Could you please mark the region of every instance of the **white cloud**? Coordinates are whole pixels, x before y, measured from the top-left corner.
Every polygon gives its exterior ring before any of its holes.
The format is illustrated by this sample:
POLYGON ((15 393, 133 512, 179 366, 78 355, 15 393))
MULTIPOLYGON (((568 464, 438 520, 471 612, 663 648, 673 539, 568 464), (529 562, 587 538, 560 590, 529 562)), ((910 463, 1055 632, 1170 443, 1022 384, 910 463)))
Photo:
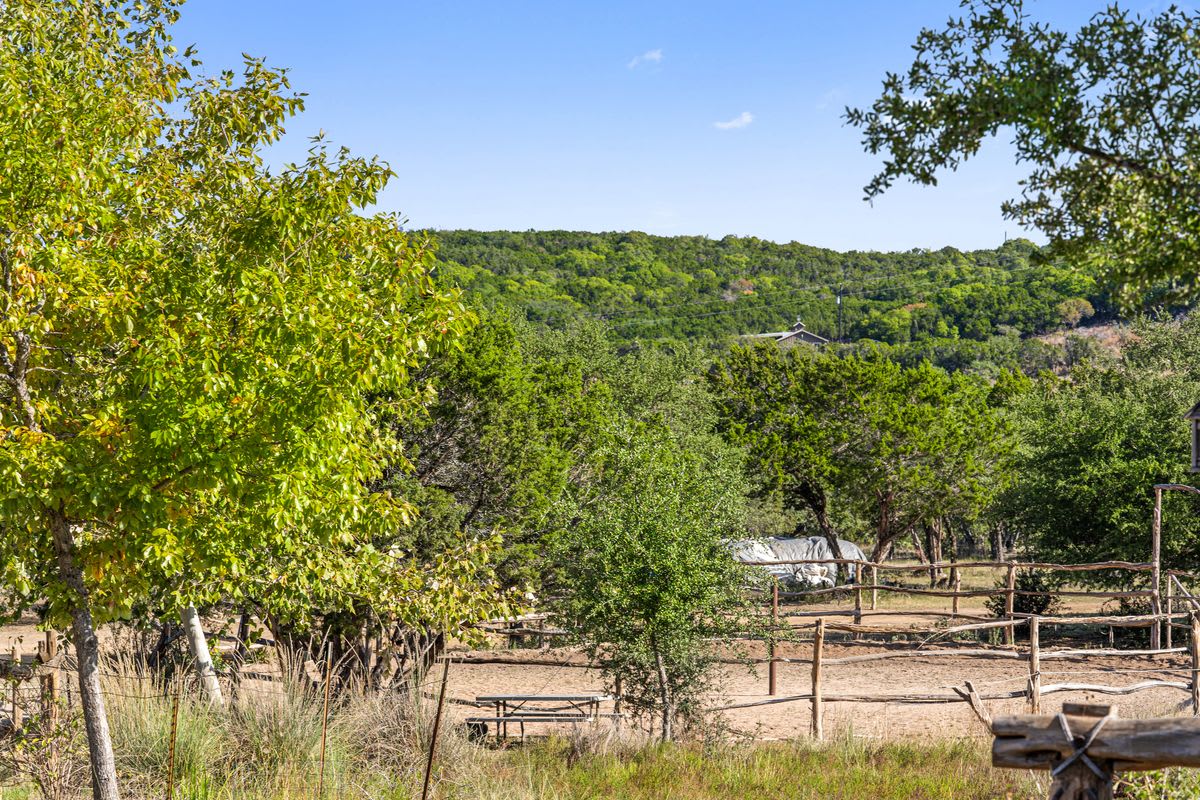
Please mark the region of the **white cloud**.
POLYGON ((824 93, 819 99, 816 105, 816 110, 825 110, 831 107, 838 106, 839 108, 844 105, 845 93, 839 88, 834 88, 824 93))
POLYGON ((658 64, 662 62, 664 57, 662 49, 653 49, 635 57, 627 63, 627 69, 634 69, 643 64, 658 64))
POLYGON ((727 130, 743 128, 751 124, 755 118, 749 111, 744 111, 738 116, 730 120, 714 122, 714 127, 721 130, 727 130))

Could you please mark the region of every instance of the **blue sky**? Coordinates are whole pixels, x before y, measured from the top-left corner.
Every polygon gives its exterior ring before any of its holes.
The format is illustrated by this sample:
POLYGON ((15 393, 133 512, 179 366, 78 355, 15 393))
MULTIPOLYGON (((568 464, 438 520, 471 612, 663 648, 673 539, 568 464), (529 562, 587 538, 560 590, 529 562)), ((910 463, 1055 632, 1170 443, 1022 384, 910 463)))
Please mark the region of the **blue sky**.
MULTIPOLYGON (((898 187, 871 206, 860 199, 876 165, 840 118, 845 106, 871 103, 885 71, 906 69, 916 33, 958 12, 957 0, 829 2, 665 2, 628 0, 535 2, 392 2, 292 0, 190 0, 175 33, 178 44, 196 43, 209 70, 237 66, 244 51, 290 69, 294 87, 309 94, 306 112, 290 125, 290 137, 270 155, 277 162, 299 158, 318 129, 361 155, 379 154, 399 173, 379 205, 404 214, 413 228, 640 230, 658 234, 749 235, 848 250, 996 246, 1007 236, 1030 235, 1000 216, 999 203, 1015 193, 1020 175, 1005 142, 996 142, 936 188, 898 187)), ((1026 0, 1033 15, 1073 29, 1103 4, 1100 0, 1026 0)))

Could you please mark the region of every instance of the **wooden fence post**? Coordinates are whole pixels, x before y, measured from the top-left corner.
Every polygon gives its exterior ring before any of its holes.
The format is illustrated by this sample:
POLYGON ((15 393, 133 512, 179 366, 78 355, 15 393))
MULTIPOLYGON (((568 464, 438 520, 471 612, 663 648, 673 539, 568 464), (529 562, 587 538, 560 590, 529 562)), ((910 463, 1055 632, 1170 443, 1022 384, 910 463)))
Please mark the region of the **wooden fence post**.
POLYGON ((861 579, 863 571, 861 563, 859 563, 855 571, 856 575, 855 604, 854 611, 854 621, 856 625, 861 624, 863 607, 863 596, 861 579))
POLYGON ((871 591, 870 609, 873 611, 877 609, 877 598, 878 592, 876 587, 878 586, 878 568, 873 564, 870 569, 871 591))
POLYGON ((817 618, 814 635, 813 648, 811 681, 812 707, 812 736, 818 740, 823 740, 823 712, 821 694, 821 662, 824 636, 825 622, 823 618, 817 618))
POLYGON ((1172 617, 1173 611, 1173 593, 1170 583, 1168 579, 1167 591, 1167 595, 1165 599, 1166 606, 1165 635, 1166 643, 1165 645, 1168 650, 1172 649, 1173 641, 1173 627, 1174 625, 1172 617))
POLYGON ((1036 714, 1040 712, 1040 690, 1041 686, 1040 673, 1039 630, 1039 617, 1031 616, 1028 621, 1030 646, 1028 667, 1029 673, 1029 700, 1031 713, 1036 714))
MULTIPOLYGON (((1014 618, 1015 581, 1016 571, 1015 564, 1010 561, 1007 568, 1006 583, 1005 606, 1005 613, 1010 623, 1014 618)), ((1006 629, 1006 644, 1013 647, 1015 643, 1015 625, 1010 624, 1006 629)))
POLYGON ((959 594, 961 591, 961 576, 957 567, 951 567, 951 585, 955 593, 952 600, 952 617, 958 616, 960 609, 960 599, 959 594))
MULTIPOLYGON (((1155 501, 1152 530, 1151 579, 1151 613, 1157 616, 1162 613, 1160 594, 1160 570, 1162 509, 1163 489, 1159 486, 1155 486, 1155 501)), ((1160 631, 1162 621, 1156 620, 1151 628, 1151 649, 1160 649, 1161 638, 1160 631)))
POLYGON ((992 764, 996 767, 1026 770, 1049 770, 1052 778, 1048 791, 1051 800, 1112 800, 1115 772, 1157 770, 1171 766, 1195 766, 1200 763, 1200 721, 1174 718, 1125 720, 1120 718, 1114 706, 1064 703, 1061 714, 1039 716, 1019 715, 999 717, 993 720, 992 764))
POLYGON ((768 639, 768 694, 775 697, 777 689, 777 673, 776 642, 779 614, 779 581, 775 579, 772 589, 771 628, 768 639))
MULTIPOLYGON (((58 714, 60 672, 57 666, 54 666, 47 676, 48 695, 51 702, 51 721, 56 723, 58 714)), ((48 661, 52 662, 58 657, 58 638, 55 630, 47 630, 45 639, 48 661)))
POLYGON ((1194 610, 1190 616, 1190 638, 1189 647, 1191 659, 1191 695, 1193 716, 1200 716, 1200 618, 1194 610))

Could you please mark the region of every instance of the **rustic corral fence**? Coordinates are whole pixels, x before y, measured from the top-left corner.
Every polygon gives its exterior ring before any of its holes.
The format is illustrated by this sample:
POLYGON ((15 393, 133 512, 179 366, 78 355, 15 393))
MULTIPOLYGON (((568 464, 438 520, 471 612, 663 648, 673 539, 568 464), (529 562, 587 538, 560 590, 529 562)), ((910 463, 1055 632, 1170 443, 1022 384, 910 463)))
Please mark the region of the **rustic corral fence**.
MULTIPOLYGON (((812 733, 819 738, 824 732, 824 703, 967 703, 983 721, 989 718, 982 701, 1025 698, 1032 713, 1040 713, 1044 696, 1070 692, 1122 695, 1162 688, 1186 691, 1193 715, 1200 715, 1200 592, 1189 590, 1200 578, 1189 572, 1161 569, 1156 535, 1150 562, 1109 561, 1084 564, 1002 561, 883 563, 849 559, 748 562, 752 566, 796 566, 837 563, 854 566, 860 582, 834 587, 783 591, 777 582, 769 589, 753 589, 770 621, 765 635, 743 637, 764 643, 764 657, 728 659, 731 663, 750 663, 767 666, 766 697, 719 707, 723 711, 798 702, 810 703, 812 733), (1016 661, 1026 664, 1025 685, 1019 689, 980 693, 969 680, 951 692, 927 692, 834 694, 826 691, 830 670, 841 665, 914 658, 962 658, 1016 661), (1042 678, 1056 673, 1042 668, 1045 661, 1086 661, 1096 657, 1184 660, 1185 667, 1163 666, 1119 669, 1120 674, 1155 676, 1120 686, 1070 681, 1047 683, 1042 678), (1066 589, 1026 590, 1018 588, 1020 571, 1079 573, 1116 570, 1149 574, 1148 588, 1114 590, 1066 589), (1016 610, 1017 598, 1031 596, 1133 601, 1149 607, 1149 613, 1028 614, 1016 610), (913 647, 835 658, 823 655, 831 634, 842 634, 864 646, 883 638, 908 637, 913 647), (1088 626, 1108 629, 1108 647, 1046 647, 1046 631, 1071 626, 1088 626), (809 665, 809 685, 806 693, 780 695, 777 688, 780 665, 809 665), (880 593, 950 599, 949 610, 922 608, 881 608, 880 593), (922 588, 879 579, 890 573, 931 573, 947 573, 946 588, 922 588), (962 599, 993 598, 1003 602, 1003 614, 997 618, 962 612, 962 599), (972 590, 961 587, 964 570, 985 569, 1004 579, 1002 585, 972 590), (1115 648, 1113 629, 1148 629, 1149 648, 1115 648), (947 638, 987 631, 1002 635, 1003 643, 948 646, 947 638), (935 624, 924 627, 866 624, 867 619, 888 617, 931 618, 935 624), (784 656, 778 652, 782 643, 811 643, 811 656, 784 656), (847 600, 852 607, 811 609, 796 603, 827 599, 847 600), (1174 646, 1183 640, 1173 632, 1186 630, 1186 646, 1174 646), (1019 647, 1017 631, 1025 634, 1019 647)), ((541 648, 568 632, 546 627, 545 615, 528 615, 488 626, 489 631, 514 641, 534 639, 541 648)), ((497 662, 567 667, 595 666, 573 660, 521 659, 510 653, 495 658, 497 662)), ((494 659, 481 653, 467 663, 486 663, 494 659)), ((1075 675, 1089 670, 1058 670, 1058 674, 1075 675)))
MULTIPOLYGON (((1001 561, 892 563, 842 559, 837 563, 853 565, 860 582, 836 587, 783 591, 779 584, 752 590, 768 623, 744 640, 761 642, 765 655, 721 660, 766 666, 765 696, 720 707, 723 711, 805 701, 811 705, 813 734, 823 735, 823 703, 968 703, 982 717, 987 714, 982 701, 1025 698, 1033 714, 1039 712, 1044 696, 1068 691, 1123 695, 1161 687, 1186 692, 1194 715, 1200 707, 1200 630, 1197 620, 1200 615, 1200 577, 1187 572, 1161 569, 1157 557, 1147 562, 1106 561, 1089 564, 1001 561), (993 659, 1024 663, 1024 686, 1013 690, 980 693, 970 680, 952 690, 849 694, 829 692, 830 672, 842 665, 916 658, 993 659), (1044 661, 1085 661, 1095 657, 1170 659, 1187 665, 1120 669, 1121 674, 1145 673, 1146 679, 1120 686, 1074 682, 1044 682, 1053 672, 1043 670, 1044 661), (1017 577, 1022 570, 1078 572, 1119 570, 1150 575, 1147 588, 1120 590, 1049 589, 1036 591, 1020 589, 1017 577), (1026 615, 1016 610, 1017 598, 1035 595, 1058 597, 1138 600, 1149 606, 1151 613, 1026 615), (1109 629, 1108 647, 1046 647, 1047 631, 1069 626, 1089 626, 1109 629), (895 645, 900 636, 911 646, 832 658, 824 650, 836 636, 863 645, 895 645), (882 593, 949 599, 949 609, 880 607, 882 593), (807 692, 781 695, 778 688, 781 665, 808 666, 807 692), (907 586, 879 578, 891 574, 932 574, 947 573, 946 589, 907 586), (1149 648, 1114 648, 1112 630, 1148 628, 1149 648), (963 612, 962 600, 983 597, 1003 601, 1003 614, 998 618, 963 612), (990 570, 998 585, 987 588, 963 589, 964 570, 990 570), (887 625, 887 617, 931 618, 930 626, 887 625), (816 609, 799 603, 837 599, 849 607, 816 609), (811 645, 810 654, 784 655, 781 645, 811 645), (963 642, 961 637, 990 632, 995 643, 963 642)), ((0 678, 8 683, 3 710, 10 726, 20 727, 23 717, 55 714, 62 665, 56 637, 49 633, 35 655, 0 654, 0 678)), ((484 630, 508 639, 511 646, 522 640, 543 649, 568 632, 552 627, 544 613, 485 623, 484 630)), ((474 652, 454 656, 465 664, 503 663, 563 667, 596 667, 585 661, 523 651, 501 653, 474 652)), ((769 566, 831 563, 823 560, 769 562, 769 566)))

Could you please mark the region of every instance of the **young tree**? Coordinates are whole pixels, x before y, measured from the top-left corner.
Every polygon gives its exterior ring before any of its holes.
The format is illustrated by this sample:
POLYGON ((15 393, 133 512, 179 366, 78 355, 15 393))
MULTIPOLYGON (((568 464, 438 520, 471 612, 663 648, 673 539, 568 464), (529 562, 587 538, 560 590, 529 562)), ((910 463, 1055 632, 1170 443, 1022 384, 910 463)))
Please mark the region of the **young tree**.
POLYGON ((177 13, 171 0, 16 0, 0 5, 0 357, 0 569, 17 605, 39 596, 49 599, 51 623, 71 625, 97 798, 117 800, 118 790, 99 679, 96 625, 122 616, 152 594, 174 609, 243 590, 248 574, 275 568, 266 578, 295 591, 350 582, 341 553, 371 553, 370 536, 411 521, 413 508, 402 499, 366 490, 402 454, 399 442, 375 425, 379 416, 410 416, 428 397, 409 377, 434 341, 459 331, 466 314, 455 298, 432 287, 428 243, 406 237, 393 216, 360 216, 392 174, 386 165, 315 145, 305 163, 268 173, 258 155, 302 104, 283 74, 249 58, 242 77, 192 78, 195 61, 174 52, 168 33, 177 13))
POLYGON ((595 462, 601 470, 597 484, 565 511, 570 523, 555 543, 556 581, 562 590, 555 610, 563 624, 578 635, 609 677, 622 684, 622 696, 635 710, 658 713, 663 741, 672 739, 678 717, 691 718, 701 710, 702 693, 713 685, 713 639, 725 639, 752 624, 744 611, 745 568, 734 561, 725 545, 737 535, 742 515, 739 466, 730 460, 703 459, 681 448, 677 440, 660 427, 634 425, 615 434, 610 445, 598 453, 595 462))
POLYGON ((901 177, 932 186, 942 170, 952 170, 977 153, 984 139, 1012 130, 1018 163, 1031 165, 1019 198, 1002 206, 1006 216, 1044 232, 1054 252, 1076 266, 1090 265, 1106 271, 1128 303, 1150 288, 1165 285, 1170 298, 1187 299, 1200 291, 1195 264, 1200 258, 1193 199, 1200 190, 1195 164, 1200 152, 1200 68, 1194 43, 1200 32, 1200 14, 1174 6, 1147 19, 1112 4, 1096 14, 1073 35, 1032 19, 1021 0, 963 0, 964 16, 951 19, 941 31, 925 29, 916 37, 914 61, 905 74, 887 74, 880 97, 867 109, 846 109, 848 122, 862 129, 865 150, 886 156, 883 168, 865 188, 867 199, 878 196, 901 177))

